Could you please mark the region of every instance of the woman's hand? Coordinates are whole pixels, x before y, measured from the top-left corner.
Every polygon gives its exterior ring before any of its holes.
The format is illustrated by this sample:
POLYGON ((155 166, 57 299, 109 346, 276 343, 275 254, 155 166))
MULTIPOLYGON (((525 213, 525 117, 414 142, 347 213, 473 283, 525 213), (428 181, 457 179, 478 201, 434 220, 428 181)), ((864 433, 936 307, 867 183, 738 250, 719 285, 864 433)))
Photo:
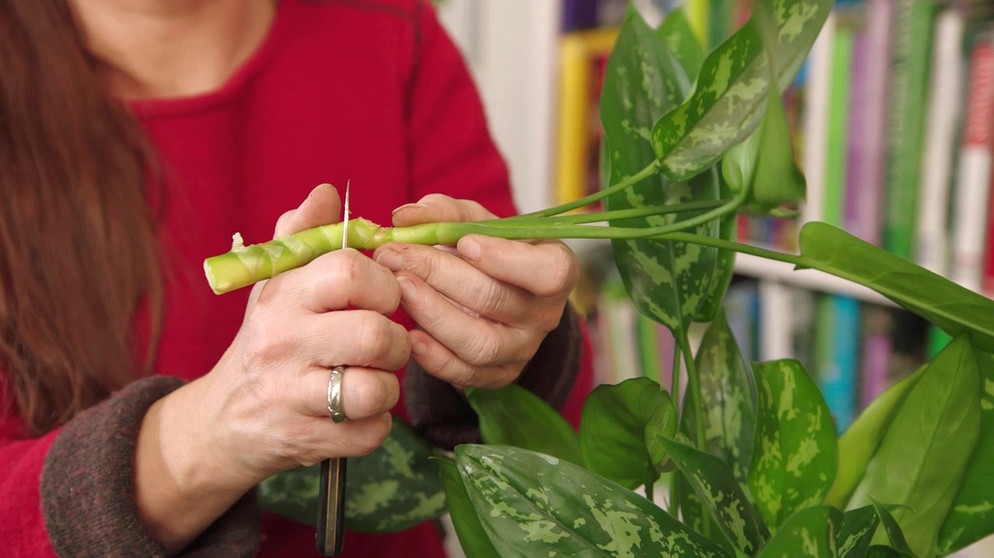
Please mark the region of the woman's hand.
MULTIPOLYGON (((501 387, 515 380, 547 334, 558 325, 565 305, 578 276, 576 257, 566 245, 558 241, 522 242, 470 234, 459 241, 454 250, 396 243, 380 246, 373 255, 377 262, 394 271, 402 292, 401 305, 422 329, 410 332, 412 357, 425 371, 458 387, 501 387)), ((392 221, 395 226, 444 221, 475 221, 495 217, 477 203, 435 194, 395 210, 392 221)))
MULTIPOLYGON (((400 288, 390 271, 353 249, 329 252, 306 266, 279 275, 255 287, 242 327, 225 355, 209 376, 218 400, 212 425, 218 450, 233 458, 252 484, 278 471, 319 462, 324 458, 365 455, 378 447, 389 433, 391 421, 389 411, 399 399, 399 383, 393 371, 407 365, 411 350, 404 327, 388 319, 400 302, 400 288), (337 425, 330 420, 327 405, 329 370, 336 365, 348 365, 342 380, 343 405, 349 421, 337 425)), ((274 236, 282 236, 338 219, 340 203, 334 188, 320 185, 298 209, 281 216, 274 236)))
MULTIPOLYGON (((143 519, 160 541, 175 550, 183 547, 245 492, 273 473, 319 462, 325 458, 365 455, 379 446, 391 430, 390 410, 399 398, 399 382, 393 371, 406 365, 411 355, 406 328, 388 319, 400 302, 400 288, 391 271, 353 249, 327 253, 302 268, 289 271, 254 287, 239 333, 213 370, 154 404, 147 414, 140 434, 136 460, 137 498, 143 519), (346 422, 334 423, 329 415, 327 393, 331 367, 346 364, 341 386, 346 422)), ((276 228, 277 237, 337 220, 341 204, 335 190, 328 185, 317 187, 298 209, 281 217, 276 228)))

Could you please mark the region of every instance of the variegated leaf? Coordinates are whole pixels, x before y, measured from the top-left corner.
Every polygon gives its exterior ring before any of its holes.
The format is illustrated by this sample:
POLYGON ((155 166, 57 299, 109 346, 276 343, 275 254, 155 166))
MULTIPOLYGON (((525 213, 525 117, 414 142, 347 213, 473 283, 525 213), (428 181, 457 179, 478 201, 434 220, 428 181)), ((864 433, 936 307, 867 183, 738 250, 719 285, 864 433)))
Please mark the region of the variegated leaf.
MULTIPOLYGON (((895 518, 888 507, 873 499, 873 505, 890 545, 890 548, 899 556, 903 558, 916 558, 915 552, 910 548, 905 534, 901 526, 895 518)), ((932 556, 935 554, 930 550, 928 556, 932 556)))
POLYGON ((835 430, 828 408, 817 386, 800 363, 793 359, 753 364, 758 396, 757 430, 748 482, 752 494, 767 524, 774 529, 795 512, 820 502, 834 480, 838 465, 838 451, 835 430))
MULTIPOLYGON (((630 9, 607 66, 600 107, 605 133, 603 168, 609 169, 609 181, 614 184, 641 170, 655 158, 649 139, 651 126, 660 115, 681 102, 689 86, 689 80, 676 56, 668 49, 660 32, 652 30, 634 9, 630 9)), ((718 256, 715 249, 670 242, 643 240, 613 242, 617 263, 629 293, 639 311, 675 331, 682 331, 695 319, 710 319, 727 285, 733 260, 729 253, 718 256)), ((670 183, 656 175, 606 200, 607 209, 623 209, 719 199, 723 192, 715 172, 696 178, 694 183, 670 183)), ((633 227, 663 226, 694 215, 682 214, 633 219, 611 222, 614 226, 633 227)), ((722 224, 715 220, 695 228, 696 232, 711 236, 732 235, 733 223, 730 216, 722 224)))
POLYGON ((726 463, 719 458, 676 441, 663 439, 660 441, 683 476, 693 488, 695 493, 705 505, 725 535, 742 552, 752 556, 764 544, 769 536, 769 532, 755 507, 749 500, 726 463))
MULTIPOLYGON (((656 122, 652 131, 653 146, 666 176, 674 180, 684 180, 701 172, 716 163, 728 149, 742 140, 755 128, 764 112, 770 80, 769 62, 764 50, 756 14, 731 37, 715 49, 704 61, 693 95, 677 108, 667 113, 656 122)), ((773 3, 772 9, 776 17, 778 46, 775 58, 778 91, 782 92, 790 83, 814 42, 834 4, 833 0, 763 0, 773 3)))
MULTIPOLYGON (((748 469, 751 463, 756 429, 756 387, 751 368, 746 363, 728 324, 724 311, 720 311, 705 332, 695 358, 700 380, 706 450, 726 462, 740 482, 746 482, 748 469)), ((692 417, 692 398, 687 398, 685 416, 686 432, 696 432, 692 417)))
POLYGON ((757 558, 834 558, 838 556, 836 544, 837 535, 842 519, 842 512, 829 506, 814 506, 799 510, 788 518, 765 547, 757 554, 757 558))
POLYGON ((978 351, 977 354, 984 385, 981 395, 981 424, 976 448, 973 453, 963 477, 963 483, 940 532, 939 541, 939 553, 946 554, 965 547, 989 535, 994 533, 994 357, 991 353, 978 351))
POLYGON ((472 503, 454 460, 438 458, 436 462, 439 466, 445 489, 447 507, 460 545, 465 554, 474 558, 500 558, 484 529, 477 512, 472 503))
MULTIPOLYGON (((377 450, 367 456, 349 459, 345 505, 347 529, 376 533, 399 531, 442 515, 446 509, 443 485, 435 465, 430 462, 432 451, 428 444, 403 421, 395 417, 391 434, 377 450)), ((320 467, 316 465, 277 474, 261 483, 258 489, 258 497, 261 507, 304 524, 313 524, 317 516, 320 481, 320 467)))
POLYGON ((598 386, 587 398, 584 404, 580 428, 580 443, 585 467, 630 489, 654 482, 659 475, 655 466, 656 458, 651 455, 648 441, 656 439, 658 435, 672 437, 677 428, 676 409, 668 393, 657 383, 646 378, 633 378, 614 385, 606 384, 598 386))
POLYGON ((643 497, 615 483, 568 462, 523 449, 507 446, 462 445, 456 448, 456 463, 468 493, 492 542, 501 556, 594 557, 692 556, 696 558, 727 557, 726 553, 643 497))
POLYGON ((865 506, 857 509, 846 511, 843 517, 842 526, 837 538, 838 558, 865 558, 880 521, 876 509, 872 506, 865 506))
POLYGON ((675 7, 668 12, 659 26, 658 33, 669 51, 673 53, 686 75, 692 78, 696 77, 700 71, 706 54, 695 34, 682 7, 675 7))

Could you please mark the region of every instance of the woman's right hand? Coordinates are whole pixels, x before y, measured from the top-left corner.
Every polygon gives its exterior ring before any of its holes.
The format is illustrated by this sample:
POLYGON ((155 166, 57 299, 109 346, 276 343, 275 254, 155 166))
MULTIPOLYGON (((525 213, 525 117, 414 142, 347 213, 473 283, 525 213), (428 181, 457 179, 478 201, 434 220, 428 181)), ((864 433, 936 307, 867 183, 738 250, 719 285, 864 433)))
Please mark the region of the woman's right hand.
MULTIPOLYGON (((143 485, 143 462, 150 483, 161 483, 163 474, 174 480, 173 496, 185 494, 199 500, 201 515, 205 497, 215 496, 212 515, 218 516, 242 494, 273 473, 319 462, 326 458, 364 455, 378 447, 390 432, 390 410, 399 398, 399 382, 393 371, 407 364, 411 352, 406 329, 388 318, 399 306, 400 290, 392 272, 350 248, 323 255, 307 265, 279 275, 254 287, 241 328, 226 352, 210 373, 170 394, 149 410, 139 439, 137 473, 139 506, 147 523, 165 527, 164 539, 177 540, 184 545, 212 521, 175 530, 175 521, 190 524, 189 519, 178 518, 176 512, 186 507, 172 501, 168 510, 161 507, 172 498, 154 485, 143 485), (347 421, 334 424, 326 407, 330 369, 338 364, 347 366, 342 378, 342 399, 347 421)), ((315 189, 299 208, 280 217, 276 237, 337 220, 341 203, 335 190, 325 184, 315 189)))

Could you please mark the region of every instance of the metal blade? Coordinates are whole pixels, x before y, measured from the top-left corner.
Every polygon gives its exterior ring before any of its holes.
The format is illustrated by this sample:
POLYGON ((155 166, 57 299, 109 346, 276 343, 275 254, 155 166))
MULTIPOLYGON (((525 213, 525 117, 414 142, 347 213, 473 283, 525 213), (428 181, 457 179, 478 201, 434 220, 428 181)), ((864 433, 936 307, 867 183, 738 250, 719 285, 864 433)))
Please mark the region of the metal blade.
POLYGON ((342 249, 348 248, 348 236, 349 230, 350 208, 349 203, 350 185, 350 178, 347 182, 345 195, 343 217, 342 249))
MULTIPOLYGON (((319 507, 316 528, 316 549, 322 556, 336 556, 342 551, 344 534, 346 472, 347 464, 346 458, 335 458, 322 461, 320 470, 319 507)), ((350 208, 349 203, 350 179, 346 186, 343 215, 342 250, 348 247, 350 208)))

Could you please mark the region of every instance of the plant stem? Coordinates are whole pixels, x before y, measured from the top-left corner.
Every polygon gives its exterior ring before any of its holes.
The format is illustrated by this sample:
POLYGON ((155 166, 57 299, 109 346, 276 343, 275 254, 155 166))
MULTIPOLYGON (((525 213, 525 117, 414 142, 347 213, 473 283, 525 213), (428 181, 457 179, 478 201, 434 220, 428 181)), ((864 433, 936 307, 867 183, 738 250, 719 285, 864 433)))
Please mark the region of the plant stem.
POLYGON ((513 220, 548 217, 568 212, 591 204, 629 187, 643 180, 659 173, 661 166, 658 159, 654 159, 650 164, 643 169, 610 186, 599 191, 579 199, 549 208, 508 218, 508 220, 513 220))
MULTIPOLYGON (((605 222, 610 222, 627 219, 689 212, 717 208, 725 204, 726 200, 710 200, 678 204, 674 204, 661 207, 641 207, 619 210, 603 211, 564 215, 531 218, 526 221, 544 226, 567 224, 587 224, 605 222)), ((492 226, 518 227, 525 219, 517 217, 479 221, 475 223, 492 226)))
MULTIPOLYGON (((372 250, 383 244, 393 241, 427 245, 442 244, 453 244, 466 234, 480 234, 510 239, 596 238, 627 239, 655 237, 686 230, 736 210, 743 202, 744 197, 739 195, 727 202, 706 212, 688 219, 662 226, 643 228, 609 227, 602 224, 564 224, 548 217, 522 218, 476 222, 456 222, 428 223, 404 227, 381 227, 365 219, 357 218, 350 221, 349 247, 372 250)), ((205 274, 213 291, 219 295, 271 277, 277 274, 306 264, 323 254, 338 249, 341 243, 342 227, 341 222, 312 228, 267 242, 246 246, 236 245, 227 253, 209 258, 204 262, 205 274)), ((612 219, 643 215, 642 209, 631 213, 624 211, 606 212, 612 219)), ((688 204, 679 209, 685 211, 688 204)))
MULTIPOLYGON (((673 365, 671 372, 671 380, 670 391, 676 411, 678 429, 680 421, 681 411, 679 392, 679 387, 680 383, 679 379, 683 349, 681 343, 676 343, 674 348, 673 365)), ((674 470, 671 475, 669 481, 669 487, 670 497, 668 505, 669 513, 674 517, 679 517, 679 504, 681 499, 680 495, 679 470, 674 470)))

